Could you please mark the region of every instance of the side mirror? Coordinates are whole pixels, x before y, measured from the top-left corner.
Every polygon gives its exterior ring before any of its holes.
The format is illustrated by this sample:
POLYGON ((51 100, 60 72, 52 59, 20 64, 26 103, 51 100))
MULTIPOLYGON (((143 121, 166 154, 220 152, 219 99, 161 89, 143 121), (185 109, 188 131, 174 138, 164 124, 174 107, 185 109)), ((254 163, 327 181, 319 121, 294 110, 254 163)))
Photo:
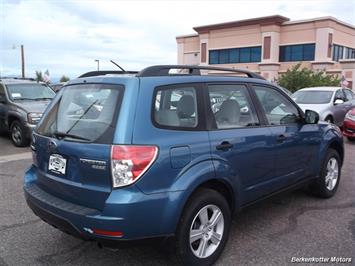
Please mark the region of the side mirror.
POLYGON ((341 99, 337 99, 334 101, 334 105, 337 105, 345 103, 343 102, 345 101, 341 99))
POLYGON ((306 110, 305 113, 305 122, 308 124, 317 124, 319 120, 319 114, 316 112, 312 110, 306 110))

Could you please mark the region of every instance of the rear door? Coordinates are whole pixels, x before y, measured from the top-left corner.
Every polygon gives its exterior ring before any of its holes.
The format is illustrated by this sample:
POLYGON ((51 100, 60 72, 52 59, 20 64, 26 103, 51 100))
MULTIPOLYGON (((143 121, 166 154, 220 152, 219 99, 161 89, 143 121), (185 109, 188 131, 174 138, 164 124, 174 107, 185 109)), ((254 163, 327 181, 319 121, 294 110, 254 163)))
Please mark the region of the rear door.
POLYGON ((253 85, 254 92, 264 112, 267 123, 272 135, 272 144, 275 154, 276 170, 273 178, 274 182, 269 182, 279 189, 297 182, 313 173, 313 166, 317 157, 317 152, 321 139, 317 125, 311 125, 305 124, 301 118, 300 110, 296 106, 285 94, 273 87, 261 85, 253 85))
POLYGON ((210 126, 209 136, 210 140, 212 157, 217 177, 224 178, 228 177, 233 180, 235 185, 239 190, 242 205, 269 193, 271 190, 265 190, 265 184, 269 182, 274 175, 275 160, 272 145, 273 141, 270 129, 261 125, 261 123, 253 104, 246 84, 208 84, 207 108, 209 116, 210 126))
POLYGON ((111 144, 113 140, 116 123, 124 90, 123 86, 118 85, 92 84, 71 85, 63 89, 60 98, 56 98, 56 102, 42 120, 34 134, 32 147, 35 154, 35 161, 38 178, 37 184, 46 191, 56 196, 75 203, 92 208, 101 209, 111 190, 110 158, 111 144))

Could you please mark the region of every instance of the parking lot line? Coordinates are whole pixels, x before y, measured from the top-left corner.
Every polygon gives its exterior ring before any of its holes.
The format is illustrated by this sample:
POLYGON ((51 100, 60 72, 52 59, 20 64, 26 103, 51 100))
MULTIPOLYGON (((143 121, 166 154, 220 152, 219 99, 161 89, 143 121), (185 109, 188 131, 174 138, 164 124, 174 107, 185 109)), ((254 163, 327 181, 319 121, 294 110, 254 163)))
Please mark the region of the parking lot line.
POLYGON ((27 159, 33 158, 32 157, 31 152, 27 152, 23 153, 15 154, 10 155, 0 156, 0 164, 3 163, 14 161, 22 160, 27 159))

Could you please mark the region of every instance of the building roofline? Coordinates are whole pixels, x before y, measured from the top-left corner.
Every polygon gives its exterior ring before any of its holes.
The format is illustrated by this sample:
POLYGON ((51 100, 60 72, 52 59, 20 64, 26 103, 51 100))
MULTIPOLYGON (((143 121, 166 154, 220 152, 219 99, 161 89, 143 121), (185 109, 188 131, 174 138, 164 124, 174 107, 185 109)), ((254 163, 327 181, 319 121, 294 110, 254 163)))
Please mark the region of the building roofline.
POLYGON ((331 16, 323 16, 325 17, 320 17, 308 19, 298 20, 290 21, 286 21, 281 24, 284 25, 291 25, 298 24, 309 23, 319 21, 323 21, 330 20, 342 25, 350 28, 354 30, 355 30, 355 26, 349 23, 347 23, 336 18, 331 16))
POLYGON ((249 19, 234 21, 215 24, 206 25, 194 27, 193 29, 200 34, 205 33, 211 30, 223 29, 224 28, 236 27, 252 25, 259 24, 263 25, 276 24, 280 25, 285 22, 290 20, 289 18, 279 15, 271 15, 273 16, 268 16, 249 19))
POLYGON ((198 37, 199 35, 195 33, 191 33, 193 34, 188 34, 180 35, 176 36, 176 39, 185 38, 194 37, 198 37))

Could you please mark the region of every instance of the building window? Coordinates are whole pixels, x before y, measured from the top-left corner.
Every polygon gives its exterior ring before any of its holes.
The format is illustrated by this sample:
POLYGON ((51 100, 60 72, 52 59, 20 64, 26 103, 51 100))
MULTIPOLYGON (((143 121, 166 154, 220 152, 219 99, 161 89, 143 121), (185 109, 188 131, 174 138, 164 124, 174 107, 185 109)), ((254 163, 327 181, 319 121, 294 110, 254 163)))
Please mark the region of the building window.
POLYGON ((339 45, 334 44, 333 47, 333 58, 332 56, 333 61, 338 61, 341 59, 355 59, 355 48, 352 48, 339 45))
POLYGON ((240 61, 241 63, 245 63, 250 62, 250 48, 241 48, 240 51, 240 61))
POLYGON ((334 45, 333 48, 333 61, 340 61, 338 60, 343 59, 343 54, 344 46, 336 45, 334 45))
POLYGON ((235 48, 227 49, 213 50, 209 50, 209 64, 224 64, 241 63, 260 62, 261 60, 261 45, 256 47, 235 48))
POLYGON ((209 51, 209 63, 212 64, 218 64, 219 60, 219 52, 216 50, 212 51, 209 51))
POLYGON ((219 63, 222 64, 227 64, 229 61, 229 51, 227 50, 220 50, 219 53, 219 63))
POLYGON ((315 54, 315 44, 302 44, 300 45, 294 45, 280 46, 280 52, 279 57, 280 62, 297 61, 310 61, 314 60, 315 54))
POLYGON ((355 59, 355 49, 353 48, 345 47, 345 58, 348 59, 355 59))

